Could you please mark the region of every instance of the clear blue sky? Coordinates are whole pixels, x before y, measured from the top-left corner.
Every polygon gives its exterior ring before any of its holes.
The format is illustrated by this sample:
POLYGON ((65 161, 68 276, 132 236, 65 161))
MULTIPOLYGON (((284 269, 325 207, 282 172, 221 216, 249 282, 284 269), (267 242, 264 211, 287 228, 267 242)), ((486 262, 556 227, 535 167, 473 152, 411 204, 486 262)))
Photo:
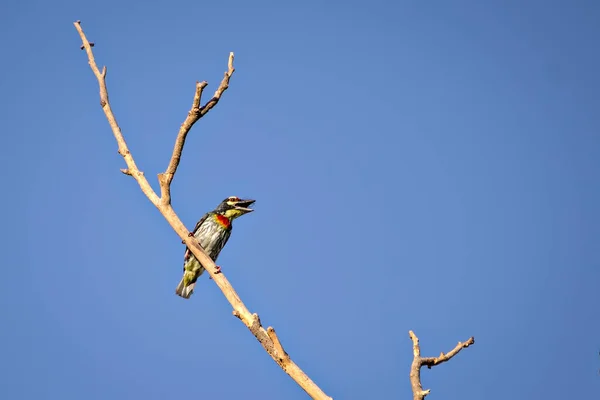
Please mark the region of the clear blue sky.
POLYGON ((400 1, 342 2, 212 1, 133 2, 17 1, 4 2, 0 15, 3 186, 0 204, 4 214, 0 346, 0 399, 306 399, 304 392, 278 368, 239 321, 215 284, 204 275, 193 298, 186 302, 173 293, 181 275, 183 244, 130 178, 118 172, 124 165, 99 104, 97 86, 72 22, 81 18, 100 65, 107 65, 111 103, 136 160, 156 188, 156 174, 166 167, 176 133, 190 106, 196 80, 209 80, 208 95, 220 82, 230 50, 236 52, 236 72, 220 105, 192 129, 173 188, 174 207, 188 227, 229 194, 257 198, 256 212, 240 219, 218 262, 251 311, 259 313, 265 325, 274 325, 291 357, 328 393, 337 399, 410 399, 408 372, 412 356, 408 329, 420 335, 424 354, 436 355, 473 335, 477 343, 447 364, 423 372, 423 384, 432 390, 430 399, 539 399, 600 398, 600 258, 599 245, 600 11, 599 1, 400 1))

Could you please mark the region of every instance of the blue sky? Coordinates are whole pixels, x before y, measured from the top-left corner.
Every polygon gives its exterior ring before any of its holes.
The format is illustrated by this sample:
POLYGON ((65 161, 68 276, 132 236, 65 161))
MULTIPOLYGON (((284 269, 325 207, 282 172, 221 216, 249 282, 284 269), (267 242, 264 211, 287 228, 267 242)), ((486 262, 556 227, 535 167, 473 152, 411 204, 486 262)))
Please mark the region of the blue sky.
POLYGON ((124 165, 99 104, 97 86, 72 23, 80 18, 100 65, 107 65, 111 103, 137 163, 157 189, 155 175, 166 168, 176 133, 190 106, 196 80, 209 80, 208 94, 215 90, 225 70, 229 51, 235 51, 237 70, 221 103, 192 129, 173 188, 174 207, 188 228, 229 194, 257 198, 256 212, 240 219, 218 262, 251 311, 259 313, 265 326, 273 324, 290 355, 325 392, 337 399, 409 399, 408 371, 412 357, 409 328, 420 336, 424 355, 436 355, 473 335, 477 343, 449 363, 423 372, 423 386, 433 389, 429 399, 568 399, 575 391, 591 399, 600 397, 599 238, 600 60, 597 49, 600 36, 600 3, 591 1, 283 2, 268 1, 190 2, 10 2, 4 3, 0 18, 3 166, 4 253, 0 295, 0 397, 8 399, 125 399, 216 398, 306 399, 301 389, 278 368, 239 321, 214 283, 204 276, 190 302, 173 294, 181 273, 184 246, 132 180, 118 172, 124 165))

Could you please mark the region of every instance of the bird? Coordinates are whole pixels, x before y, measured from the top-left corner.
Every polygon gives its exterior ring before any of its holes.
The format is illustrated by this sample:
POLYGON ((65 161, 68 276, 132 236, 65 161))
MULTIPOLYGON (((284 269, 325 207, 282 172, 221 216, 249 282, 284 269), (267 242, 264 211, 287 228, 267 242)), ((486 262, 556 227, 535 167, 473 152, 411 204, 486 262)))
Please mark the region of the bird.
MULTIPOLYGON (((236 196, 231 196, 224 199, 214 210, 207 213, 199 220, 190 236, 193 235, 199 242, 201 246, 209 257, 215 262, 228 240, 231 234, 233 221, 241 216, 255 211, 250 207, 256 200, 246 199, 242 199, 236 196)), ((189 299, 194 291, 197 280, 204 271, 204 268, 192 253, 187 246, 184 256, 183 276, 176 289, 176 294, 185 299, 189 299)), ((221 273, 221 268, 217 265, 217 273, 221 273)))

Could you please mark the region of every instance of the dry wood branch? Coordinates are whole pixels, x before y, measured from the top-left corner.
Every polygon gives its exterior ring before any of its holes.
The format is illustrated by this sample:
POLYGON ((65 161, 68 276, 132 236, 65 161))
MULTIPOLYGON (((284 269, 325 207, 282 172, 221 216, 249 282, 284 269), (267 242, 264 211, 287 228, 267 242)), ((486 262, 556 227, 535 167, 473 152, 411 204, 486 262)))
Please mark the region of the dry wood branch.
POLYGON ((124 158, 129 170, 129 174, 135 177, 142 191, 154 205, 158 207, 159 203, 159 199, 146 179, 137 179, 140 174, 135 162, 128 149, 128 147, 119 127, 110 105, 109 101, 107 88, 105 80, 106 78, 107 68, 105 67, 100 71, 95 61, 90 43, 87 41, 78 20, 74 24, 82 39, 83 45, 88 57, 89 64, 98 81, 100 94, 100 104, 104 112, 118 144, 118 151, 124 158))
POLYGON ((423 390, 420 377, 420 373, 421 367, 425 365, 429 368, 436 365, 440 364, 449 360, 457 354, 464 348, 468 347, 474 343, 474 337, 469 338, 466 342, 459 342, 456 347, 446 354, 441 353, 439 357, 421 357, 420 350, 419 340, 412 330, 408 332, 413 344, 413 360, 410 372, 410 380, 413 393, 413 400, 422 400, 430 393, 430 389, 423 390))
POLYGON ((161 190, 161 201, 165 204, 170 204, 171 200, 170 186, 180 162, 181 156, 187 135, 194 124, 205 115, 217 104, 225 90, 228 90, 230 78, 235 70, 233 64, 234 54, 232 51, 229 56, 228 65, 228 70, 225 72, 224 77, 214 95, 203 107, 199 107, 203 90, 207 85, 206 81, 196 83, 196 90, 192 106, 184 122, 181 126, 175 143, 171 159, 167 168, 164 173, 159 174, 159 179, 161 190))
POLYGON ((171 206, 170 195, 170 185, 179 164, 186 136, 195 122, 203 116, 218 103, 223 92, 228 88, 230 79, 234 71, 233 62, 233 52, 229 57, 228 70, 212 99, 207 102, 205 106, 199 107, 202 92, 207 82, 197 83, 192 107, 178 134, 171 159, 165 173, 158 176, 161 188, 161 198, 155 193, 142 172, 138 168, 130 152, 110 106, 106 82, 106 66, 101 72, 97 67, 91 47, 82 29, 79 21, 73 23, 80 36, 92 70, 98 81, 100 93, 100 103, 112 130, 119 147, 119 153, 123 156, 128 168, 120 170, 125 174, 132 176, 137 182, 143 192, 156 207, 213 279, 233 308, 233 314, 241 320, 257 339, 268 353, 286 373, 314 399, 331 399, 292 361, 284 350, 273 329, 269 332, 262 326, 258 314, 250 312, 246 307, 223 273, 216 273, 216 265, 206 254, 197 241, 181 221, 171 206))
POLYGON ((161 201, 165 204, 170 204, 171 201, 170 186, 178 167, 187 135, 194 124, 201 118, 200 103, 203 90, 208 84, 206 81, 196 83, 196 88, 192 106, 185 120, 181 126, 176 139, 172 155, 168 166, 165 172, 158 175, 158 177, 161 189, 161 201))

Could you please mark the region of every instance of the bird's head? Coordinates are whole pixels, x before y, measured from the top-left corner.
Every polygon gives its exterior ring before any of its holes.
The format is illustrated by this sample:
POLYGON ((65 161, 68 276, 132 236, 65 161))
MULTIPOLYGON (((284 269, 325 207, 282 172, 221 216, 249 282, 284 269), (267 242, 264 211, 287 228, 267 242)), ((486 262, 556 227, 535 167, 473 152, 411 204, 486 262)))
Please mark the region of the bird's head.
POLYGON ((235 196, 230 196, 222 201, 219 205, 215 210, 215 212, 226 217, 230 220, 233 220, 243 215, 255 211, 249 207, 256 201, 249 199, 241 199, 235 196))

